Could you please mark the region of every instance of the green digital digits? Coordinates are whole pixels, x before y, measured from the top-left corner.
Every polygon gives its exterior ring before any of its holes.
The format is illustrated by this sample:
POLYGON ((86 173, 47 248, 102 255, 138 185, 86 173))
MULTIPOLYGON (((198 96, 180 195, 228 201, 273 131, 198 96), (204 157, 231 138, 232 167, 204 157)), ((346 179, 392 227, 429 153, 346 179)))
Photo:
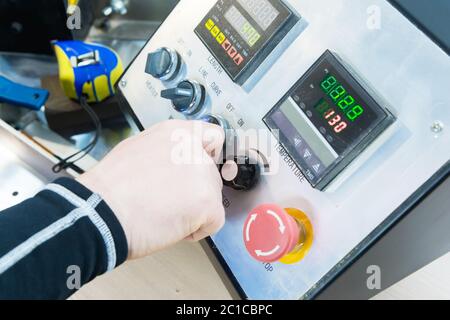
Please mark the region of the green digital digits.
POLYGON ((342 85, 340 85, 338 86, 329 93, 330 97, 334 100, 332 101, 337 102, 344 94, 345 96, 346 91, 342 85))
POLYGON ((357 118, 363 114, 364 110, 360 105, 357 105, 354 107, 349 111, 347 113, 348 118, 352 121, 356 120, 357 118))
POLYGON ((321 85, 324 91, 328 94, 331 90, 336 84, 337 83, 337 79, 333 76, 329 76, 323 81, 321 85))
POLYGON ((364 108, 359 104, 358 104, 353 96, 349 94, 342 84, 332 75, 329 75, 322 81, 321 86, 322 90, 332 99, 341 110, 345 112, 348 119, 353 122, 361 116, 364 112, 364 108))
POLYGON ((349 107, 355 104, 355 100, 351 95, 347 95, 339 101, 337 105, 341 108, 339 109, 345 110, 349 107))

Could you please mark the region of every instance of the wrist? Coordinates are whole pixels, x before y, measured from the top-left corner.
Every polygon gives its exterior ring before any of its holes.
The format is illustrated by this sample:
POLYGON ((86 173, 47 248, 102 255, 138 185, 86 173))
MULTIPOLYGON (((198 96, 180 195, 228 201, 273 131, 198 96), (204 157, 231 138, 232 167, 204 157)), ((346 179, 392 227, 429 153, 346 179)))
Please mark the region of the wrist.
POLYGON ((98 176, 93 171, 84 174, 77 178, 76 181, 81 184, 92 192, 98 194, 103 199, 106 204, 118 221, 121 227, 125 237, 126 245, 128 249, 128 254, 127 259, 129 257, 131 252, 130 243, 131 236, 129 230, 129 224, 127 223, 126 212, 121 206, 119 201, 117 201, 113 194, 113 186, 108 185, 102 178, 98 176))

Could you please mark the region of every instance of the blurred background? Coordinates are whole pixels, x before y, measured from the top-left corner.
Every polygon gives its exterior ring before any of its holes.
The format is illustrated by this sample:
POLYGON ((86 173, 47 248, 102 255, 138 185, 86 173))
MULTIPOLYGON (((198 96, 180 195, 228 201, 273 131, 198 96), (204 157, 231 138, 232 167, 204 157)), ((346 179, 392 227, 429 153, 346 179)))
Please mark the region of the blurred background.
MULTIPOLYGON (((125 69, 177 3, 177 0, 13 0, 0 0, 0 77, 12 88, 11 92, 23 92, 27 87, 46 91, 50 94, 44 108, 38 111, 25 107, 17 96, 0 97, 0 119, 24 134, 58 159, 66 158, 92 142, 95 132, 92 120, 79 104, 79 100, 67 96, 61 87, 62 77, 52 42, 74 40, 106 46, 118 55, 125 69)), ((132 134, 121 112, 113 93, 108 99, 91 105, 102 122, 101 136, 87 156, 76 162, 80 172, 88 169, 105 155, 118 142, 132 134)))
MULTIPOLYGON (((96 79, 109 78, 112 88, 119 80, 122 73, 178 2, 173 0, 0 0, 0 182, 0 211, 16 204, 33 195, 49 182, 60 176, 72 177, 89 169, 105 156, 107 152, 122 140, 135 133, 126 122, 115 95, 107 90, 105 99, 98 97, 99 87, 95 99, 90 95, 89 105, 101 122, 101 130, 83 106, 79 95, 74 96, 69 87, 83 87, 83 94, 89 94, 96 79), (56 174, 53 169, 65 159, 70 166, 56 174), (79 28, 68 28, 80 22, 79 28)), ((223 299, 231 297, 199 244, 183 243, 175 247, 143 260, 129 263, 110 275, 105 275, 79 292, 73 299, 127 298, 132 299, 184 298, 223 299), (191 274, 201 274, 202 282, 191 274)))

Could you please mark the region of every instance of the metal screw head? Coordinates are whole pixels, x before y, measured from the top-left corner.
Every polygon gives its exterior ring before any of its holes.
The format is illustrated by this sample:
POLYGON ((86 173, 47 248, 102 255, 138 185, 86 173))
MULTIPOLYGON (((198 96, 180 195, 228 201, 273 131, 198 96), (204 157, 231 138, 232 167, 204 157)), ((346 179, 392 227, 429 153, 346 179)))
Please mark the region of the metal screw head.
POLYGON ((124 88, 126 87, 127 83, 127 81, 125 80, 121 80, 120 82, 120 86, 124 88))
POLYGON ((431 126, 431 130, 432 132, 437 134, 438 133, 442 132, 444 128, 444 124, 443 123, 439 121, 435 121, 431 126))

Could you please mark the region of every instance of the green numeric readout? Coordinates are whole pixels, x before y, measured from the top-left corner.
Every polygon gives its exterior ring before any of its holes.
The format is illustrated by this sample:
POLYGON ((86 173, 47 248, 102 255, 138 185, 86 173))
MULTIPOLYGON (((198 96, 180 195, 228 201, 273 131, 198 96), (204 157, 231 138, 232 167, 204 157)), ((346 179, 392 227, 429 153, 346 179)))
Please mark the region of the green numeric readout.
POLYGON ((322 90, 327 94, 340 110, 341 110, 345 113, 347 118, 352 122, 358 119, 364 112, 364 108, 357 102, 353 96, 349 94, 343 85, 332 75, 329 75, 322 81, 321 86, 322 90))
POLYGON ((235 30, 236 30, 249 46, 252 47, 258 42, 261 37, 261 35, 244 16, 235 6, 231 6, 229 10, 225 14, 224 16, 235 30))

